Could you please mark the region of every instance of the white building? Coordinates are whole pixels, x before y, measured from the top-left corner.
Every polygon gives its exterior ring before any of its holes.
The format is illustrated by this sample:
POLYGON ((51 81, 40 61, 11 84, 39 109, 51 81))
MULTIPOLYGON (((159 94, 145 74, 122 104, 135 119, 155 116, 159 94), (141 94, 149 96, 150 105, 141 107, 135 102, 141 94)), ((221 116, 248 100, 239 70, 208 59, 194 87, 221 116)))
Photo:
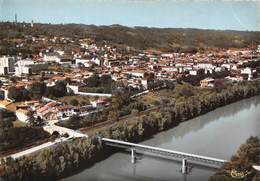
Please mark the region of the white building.
POLYGON ((77 65, 80 64, 84 65, 86 67, 90 67, 91 65, 90 60, 88 59, 78 59, 80 58, 76 59, 76 62, 75 62, 77 65))
POLYGON ((29 121, 29 120, 32 115, 30 111, 22 109, 18 109, 16 112, 17 119, 23 122, 25 122, 29 121))
POLYGON ((241 70, 241 75, 246 75, 248 80, 251 80, 254 76, 255 73, 256 75, 256 70, 254 69, 252 69, 248 67, 241 70))
POLYGON ((104 65, 103 64, 103 60, 102 60, 98 58, 92 58, 91 61, 100 66, 104 65))
POLYGON ((47 70, 48 68, 48 67, 47 63, 43 62, 37 62, 33 60, 29 59, 24 59, 26 60, 21 60, 17 61, 17 63, 15 65, 15 75, 19 76, 24 75, 30 75, 34 72, 38 72, 43 70, 47 70))
POLYGON ((62 105, 64 106, 59 106, 55 108, 57 111, 57 116, 59 119, 67 117, 70 117, 77 114, 79 112, 76 112, 74 107, 69 105, 62 105))
POLYGON ((164 59, 172 59, 174 56, 174 54, 170 53, 163 53, 165 54, 161 54, 161 58, 164 59))
POLYGON ((146 71, 140 70, 134 70, 130 71, 124 72, 125 73, 133 76, 137 78, 144 78, 145 72, 146 71))
POLYGON ((49 55, 44 55, 43 60, 47 62, 59 62, 60 60, 59 56, 55 54, 47 54, 49 55))
POLYGON ((195 67, 198 69, 214 69, 215 67, 213 64, 209 63, 198 63, 195 67))
POLYGON ((62 65, 71 65, 73 63, 73 59, 70 57, 62 56, 64 57, 59 57, 61 58, 57 60, 59 61, 55 61, 59 64, 62 65))
POLYGON ((1 57, 0 60, 0 75, 6 75, 12 73, 16 72, 15 71, 15 65, 16 59, 13 57, 9 57, 3 56, 5 57, 1 57))
POLYGON ((198 73, 198 71, 196 70, 190 70, 189 73, 191 75, 195 75, 195 77, 198 73))

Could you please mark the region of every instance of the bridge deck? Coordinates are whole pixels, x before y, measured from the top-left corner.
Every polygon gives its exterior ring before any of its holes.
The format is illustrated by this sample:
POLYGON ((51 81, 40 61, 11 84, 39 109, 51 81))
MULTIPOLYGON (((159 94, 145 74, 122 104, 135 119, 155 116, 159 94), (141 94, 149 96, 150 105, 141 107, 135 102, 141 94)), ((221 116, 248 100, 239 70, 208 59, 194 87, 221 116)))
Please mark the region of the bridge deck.
POLYGON ((144 145, 127 142, 123 141, 110 139, 106 138, 102 138, 102 141, 106 144, 111 146, 124 148, 129 149, 129 148, 132 149, 137 150, 135 151, 147 152, 157 155, 162 156, 178 158, 182 159, 186 159, 190 161, 198 162, 211 165, 219 166, 223 165, 226 160, 219 159, 211 157, 204 156, 193 154, 176 151, 155 147, 144 145))

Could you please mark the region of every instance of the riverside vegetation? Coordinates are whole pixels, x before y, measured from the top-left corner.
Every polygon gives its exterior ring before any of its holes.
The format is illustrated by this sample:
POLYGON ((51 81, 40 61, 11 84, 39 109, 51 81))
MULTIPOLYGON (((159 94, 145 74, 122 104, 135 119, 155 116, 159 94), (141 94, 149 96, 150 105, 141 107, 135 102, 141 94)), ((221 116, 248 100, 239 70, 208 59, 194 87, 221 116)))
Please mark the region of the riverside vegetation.
MULTIPOLYGON (((96 134, 110 138, 136 142, 146 139, 160 131, 166 130, 177 125, 181 122, 208 112, 217 108, 245 98, 248 98, 260 94, 260 81, 251 81, 249 82, 243 82, 236 85, 229 85, 220 89, 213 89, 205 91, 191 86, 187 84, 179 85, 178 84, 174 90, 168 90, 169 94, 174 94, 175 96, 170 96, 166 99, 162 99, 156 103, 160 109, 158 110, 136 116, 131 119, 123 121, 116 121, 112 124, 97 131, 96 134)), ((71 141, 55 145, 50 148, 42 150, 28 156, 15 160, 7 159, 1 161, 0 172, 0 177, 6 180, 37 180, 56 179, 73 173, 74 171, 92 164, 108 155, 109 150, 104 148, 104 147, 92 137, 87 138, 76 138, 71 141)))
POLYGON ((259 172, 258 172, 252 168, 252 165, 259 165, 260 145, 260 141, 258 137, 250 137, 246 142, 245 144, 241 145, 236 154, 232 157, 230 162, 228 162, 214 175, 208 180, 211 181, 229 181, 238 180, 245 181, 250 180, 255 181, 259 180, 260 176, 259 172))

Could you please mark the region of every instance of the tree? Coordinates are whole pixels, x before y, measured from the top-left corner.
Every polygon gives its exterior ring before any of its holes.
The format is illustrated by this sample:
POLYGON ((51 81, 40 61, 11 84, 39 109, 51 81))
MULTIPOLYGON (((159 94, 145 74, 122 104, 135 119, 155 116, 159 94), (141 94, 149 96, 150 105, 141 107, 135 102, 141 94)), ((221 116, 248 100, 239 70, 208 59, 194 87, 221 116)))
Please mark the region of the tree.
POLYGON ((23 88, 20 89, 15 87, 10 87, 8 90, 8 98, 9 98, 15 101, 19 101, 30 100, 30 98, 28 90, 27 90, 23 88))
POLYGON ((92 76, 82 81, 89 87, 97 87, 99 84, 99 77, 95 72, 92 76))
POLYGON ((18 82, 17 81, 17 78, 13 76, 9 79, 14 83, 18 82))
POLYGON ((117 110, 111 110, 110 112, 109 110, 108 117, 108 121, 112 122, 116 122, 119 121, 119 114, 117 110))
POLYGON ((33 83, 30 89, 31 92, 34 98, 41 98, 45 92, 46 91, 46 87, 45 83, 41 82, 35 82, 37 83, 33 83))
POLYGON ((111 76, 109 75, 102 75, 99 80, 99 81, 101 85, 102 86, 107 85, 111 85, 112 81, 113 81, 111 76))
POLYGON ((47 87, 45 94, 45 96, 51 97, 55 97, 57 98, 65 96, 67 93, 67 88, 65 82, 61 81, 57 81, 55 85, 56 86, 51 87, 47 87))
POLYGON ((61 81, 58 81, 54 87, 54 92, 53 92, 55 97, 62 97, 66 95, 67 91, 67 90, 65 82, 61 81))
POLYGON ((1 119, 1 116, 0 119, 0 129, 7 129, 12 127, 13 125, 12 121, 8 119, 1 119))
POLYGON ((42 126, 44 121, 39 117, 36 118, 32 117, 29 119, 29 124, 31 127, 35 127, 42 126))
POLYGON ((70 102, 70 104, 74 106, 78 106, 79 103, 78 100, 74 99, 71 99, 70 102))
POLYGON ((8 98, 13 99, 11 100, 15 100, 19 99, 19 98, 21 95, 19 90, 14 87, 10 87, 8 91, 8 98))
POLYGON ((183 83, 185 84, 177 84, 177 86, 175 88, 175 92, 180 96, 182 96, 189 97, 194 95, 194 92, 193 91, 194 87, 187 83, 183 83))

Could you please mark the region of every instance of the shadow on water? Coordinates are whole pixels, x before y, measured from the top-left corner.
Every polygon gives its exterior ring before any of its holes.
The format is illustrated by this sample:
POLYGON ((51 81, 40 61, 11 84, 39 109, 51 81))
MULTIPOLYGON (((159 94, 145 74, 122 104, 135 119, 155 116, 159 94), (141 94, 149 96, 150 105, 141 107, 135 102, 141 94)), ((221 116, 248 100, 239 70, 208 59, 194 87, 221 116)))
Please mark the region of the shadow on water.
MULTIPOLYGON (((170 162, 176 165, 179 165, 180 168, 182 164, 182 159, 175 157, 160 156, 152 154, 147 153, 145 154, 140 153, 136 153, 136 162, 137 164, 143 161, 145 161, 145 159, 153 159, 154 161, 158 161, 162 162, 167 161, 165 162, 170 162)), ((192 167, 197 167, 195 168, 203 169, 209 171, 215 171, 219 168, 212 165, 207 165, 202 163, 196 162, 188 162, 188 165, 192 167)), ((131 155, 130 151, 125 150, 121 150, 121 152, 125 154, 130 156, 131 155)))

